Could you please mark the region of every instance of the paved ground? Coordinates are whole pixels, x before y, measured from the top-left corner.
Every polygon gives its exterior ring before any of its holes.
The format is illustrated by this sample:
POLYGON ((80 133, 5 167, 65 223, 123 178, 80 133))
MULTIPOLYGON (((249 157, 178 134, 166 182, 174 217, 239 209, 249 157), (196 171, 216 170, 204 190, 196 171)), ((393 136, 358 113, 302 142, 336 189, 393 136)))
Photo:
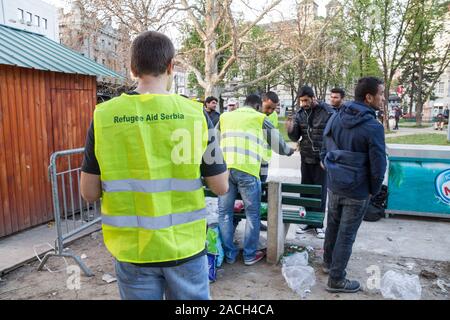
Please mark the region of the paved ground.
MULTIPOLYGON (((347 268, 349 276, 360 281, 365 289, 357 294, 330 294, 325 291, 327 276, 321 272, 320 265, 322 253, 322 240, 316 238, 313 234, 295 235, 296 226, 291 225, 286 245, 309 246, 313 249, 310 253, 310 264, 315 270, 316 283, 305 299, 337 299, 342 300, 383 299, 379 289, 368 287, 371 282, 368 268, 379 270, 381 277, 390 269, 401 273, 419 275, 422 288, 422 299, 440 299, 449 300, 450 296, 439 288, 436 281, 442 280, 450 284, 450 262, 449 239, 450 223, 438 221, 421 221, 402 218, 393 218, 374 223, 363 223, 357 238, 354 252, 347 268)), ((113 259, 104 247, 101 233, 97 232, 74 242, 69 248, 83 258, 84 263, 95 273, 94 277, 81 277, 79 290, 68 289, 72 273, 66 271, 66 266, 74 264, 71 260, 65 261, 61 258, 53 258, 47 265, 51 272, 47 271, 38 272, 36 261, 3 276, 0 282, 0 300, 23 299, 119 299, 116 283, 107 283, 101 279, 106 274, 114 275, 113 259)), ((217 281, 210 286, 213 299, 235 299, 250 300, 283 299, 296 300, 301 298, 289 288, 282 274, 280 265, 270 265, 263 261, 251 266, 245 266, 240 259, 233 265, 224 264, 219 270, 217 281)), ((245 224, 243 219, 238 228, 236 240, 241 243, 245 224)), ((265 232, 261 232, 261 248, 265 243, 265 232)))
MULTIPOLYGON (((415 217, 395 217, 374 223, 364 222, 360 228, 348 270, 350 276, 359 280, 365 286, 365 290, 355 295, 335 295, 325 292, 326 277, 320 270, 320 263, 323 241, 311 234, 299 235, 295 233, 296 225, 291 225, 287 238, 286 245, 309 246, 314 250, 310 252, 310 265, 315 268, 316 283, 307 299, 383 299, 378 289, 371 290, 366 287, 369 276, 366 268, 373 267, 379 268, 381 275, 390 269, 403 273, 421 275, 422 299, 450 299, 449 294, 442 291, 437 284, 438 279, 450 284, 450 221, 415 217)), ((36 272, 38 262, 27 263, 25 266, 0 277, 0 299, 119 299, 116 283, 109 284, 102 280, 103 275, 108 274, 114 275, 113 260, 103 245, 101 233, 96 233, 71 243, 69 248, 81 257, 89 268, 96 274, 90 278, 81 276, 81 290, 70 290, 66 284, 70 277, 66 269, 66 265, 72 265, 73 261, 65 261, 61 258, 52 258, 47 266, 51 271, 36 272)), ((250 267, 244 266, 241 260, 235 264, 223 266, 218 272, 218 280, 211 285, 212 298, 217 299, 300 299, 288 286, 281 273, 281 266, 275 266, 262 262, 250 267)), ((45 226, 17 235, 14 241, 7 239, 0 242, 0 250, 7 250, 5 244, 9 244, 12 251, 29 251, 33 244, 49 242, 53 243, 54 231, 48 230, 45 226)), ((300 182, 300 160, 297 152, 292 158, 274 156, 270 171, 270 179, 286 182, 300 182)), ((11 263, 16 259, 12 253, 3 251, 0 254, 0 264, 11 263)), ((238 227, 237 240, 242 242, 245 219, 238 227)), ((261 232, 261 247, 265 247, 265 233, 261 232)))
MULTIPOLYGON (((0 239, 0 276, 4 273, 6 273, 29 261, 35 260, 37 256, 41 257, 46 253, 53 250, 55 246, 56 230, 54 223, 50 221, 50 223, 36 227, 26 231, 7 237, 0 239)), ((94 231, 99 229, 99 226, 93 226, 71 239, 74 240, 94 231)), ((78 222, 77 225, 81 225, 78 222)))

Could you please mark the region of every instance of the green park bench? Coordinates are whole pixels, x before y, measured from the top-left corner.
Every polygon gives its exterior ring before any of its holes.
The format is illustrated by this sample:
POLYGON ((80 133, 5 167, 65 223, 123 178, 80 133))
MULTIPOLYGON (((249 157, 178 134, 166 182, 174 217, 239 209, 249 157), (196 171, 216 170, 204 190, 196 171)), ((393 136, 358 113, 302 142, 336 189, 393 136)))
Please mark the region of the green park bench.
MULTIPOLYGON (((320 195, 322 188, 320 185, 313 185, 270 182, 262 185, 262 195, 261 202, 267 202, 268 206, 268 212, 267 216, 261 217, 261 220, 268 221, 268 228, 267 243, 268 247, 267 254, 267 258, 268 262, 274 263, 278 262, 279 257, 283 254, 284 248, 284 243, 290 224, 306 224, 315 227, 321 227, 324 219, 324 212, 319 211, 321 206, 321 199, 304 197, 307 195, 320 195), (300 216, 299 212, 300 206, 317 209, 316 211, 307 210, 304 218, 300 216)), ((209 189, 205 188, 205 196, 210 197, 217 197, 209 189)), ((234 216, 245 219, 245 212, 240 213, 234 213, 234 216)), ((240 193, 236 199, 241 199, 240 193)))

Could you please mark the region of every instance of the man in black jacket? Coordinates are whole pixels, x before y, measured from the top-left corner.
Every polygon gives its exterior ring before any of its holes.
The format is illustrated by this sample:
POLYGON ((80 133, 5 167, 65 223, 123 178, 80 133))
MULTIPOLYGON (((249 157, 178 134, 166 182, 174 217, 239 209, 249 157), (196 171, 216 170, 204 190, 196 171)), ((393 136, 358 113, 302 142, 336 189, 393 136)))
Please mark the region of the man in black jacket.
MULTIPOLYGON (((322 206, 319 211, 325 212, 326 194, 326 174, 320 163, 320 152, 322 147, 323 137, 323 132, 328 120, 333 113, 332 108, 324 102, 316 102, 314 93, 311 87, 306 86, 302 87, 299 95, 300 109, 295 115, 295 119, 287 119, 286 126, 289 138, 296 143, 299 140, 301 160, 301 184, 322 185, 322 195, 317 197, 322 199, 322 206)), ((322 228, 315 229, 317 237, 323 239, 325 235, 322 228)), ((307 225, 306 227, 297 229, 297 233, 302 233, 314 229, 307 225)), ((301 195, 305 197, 316 197, 318 196, 301 195)), ((315 208, 306 208, 307 212, 315 208)))
POLYGON ((213 96, 208 96, 210 97, 207 97, 204 104, 204 108, 214 126, 216 126, 219 121, 220 115, 216 110, 218 102, 217 98, 213 96))
POLYGON ((367 77, 359 80, 355 90, 355 101, 344 104, 339 113, 332 116, 324 132, 324 148, 320 154, 327 171, 328 185, 328 209, 326 235, 324 245, 324 262, 323 271, 329 274, 327 290, 331 292, 356 292, 361 288, 358 281, 346 279, 346 268, 352 252, 352 248, 356 235, 369 203, 370 196, 378 193, 381 188, 386 168, 386 158, 384 132, 383 125, 376 120, 375 110, 379 110, 384 103, 384 86, 382 81, 373 77, 367 77))

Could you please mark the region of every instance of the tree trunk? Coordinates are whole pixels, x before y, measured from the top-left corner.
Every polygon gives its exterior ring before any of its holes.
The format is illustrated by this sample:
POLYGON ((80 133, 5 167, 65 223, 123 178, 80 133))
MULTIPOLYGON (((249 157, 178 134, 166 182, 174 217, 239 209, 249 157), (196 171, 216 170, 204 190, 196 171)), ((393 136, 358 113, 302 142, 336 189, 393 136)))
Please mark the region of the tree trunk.
POLYGON ((414 94, 413 87, 414 89, 413 83, 412 85, 410 94, 410 98, 409 111, 410 117, 412 114, 413 104, 414 94))
POLYGON ((390 130, 389 119, 389 93, 390 89, 391 81, 388 77, 388 71, 385 67, 384 75, 385 74, 384 80, 385 84, 385 103, 383 106, 384 116, 385 114, 384 121, 385 128, 388 132, 390 130))
POLYGON ((215 51, 215 42, 211 41, 206 48, 205 53, 205 80, 206 84, 205 93, 205 97, 213 96, 217 97, 218 89, 216 86, 216 81, 215 77, 217 76, 218 70, 218 60, 214 53, 215 51))
MULTIPOLYGON (((417 64, 418 62, 418 71, 417 92, 416 117, 416 124, 419 128, 422 124, 422 120, 423 100, 423 82, 424 74, 423 55, 421 50, 419 50, 418 55, 417 64)), ((419 47, 422 47, 423 39, 422 35, 424 34, 421 31, 419 38, 419 47)))
POLYGON ((217 83, 218 67, 218 57, 216 53, 217 46, 216 42, 215 37, 211 36, 215 34, 214 26, 216 19, 216 11, 214 6, 214 2, 208 1, 206 4, 207 12, 210 14, 205 18, 206 28, 206 33, 208 38, 205 42, 205 53, 204 57, 205 65, 205 80, 206 84, 205 93, 205 97, 212 96, 218 97, 218 90, 216 87, 217 83))

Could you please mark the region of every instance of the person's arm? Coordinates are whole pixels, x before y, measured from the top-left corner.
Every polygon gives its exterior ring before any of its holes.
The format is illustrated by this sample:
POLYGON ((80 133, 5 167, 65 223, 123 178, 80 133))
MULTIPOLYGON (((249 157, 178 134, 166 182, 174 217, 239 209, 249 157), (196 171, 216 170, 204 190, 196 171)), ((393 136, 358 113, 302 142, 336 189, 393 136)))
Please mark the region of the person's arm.
POLYGON ((87 173, 85 172, 81 172, 80 181, 81 196, 89 203, 93 203, 100 199, 102 193, 101 186, 100 175, 96 175, 87 173))
MULTIPOLYGON (((208 146, 202 158, 201 170, 201 174, 206 184, 211 191, 217 195, 222 195, 228 192, 228 172, 226 164, 224 160, 222 151, 219 145, 219 141, 217 137, 217 132, 209 118, 205 113, 208 125, 208 146)), ((218 128, 219 123, 217 125, 218 128)))
POLYGON ((301 135, 301 129, 299 121, 299 114, 298 112, 294 115, 294 119, 290 118, 287 119, 285 124, 288 136, 291 140, 291 141, 296 142, 300 139, 301 135))
POLYGON ((85 146, 84 156, 82 166, 80 180, 80 188, 82 197, 88 202, 91 203, 97 201, 101 197, 102 189, 101 191, 100 169, 94 151, 94 130, 92 122, 87 135, 85 146))
POLYGON ((280 133, 273 125, 267 117, 263 123, 263 132, 266 140, 271 149, 277 153, 281 155, 291 156, 294 152, 296 150, 287 145, 280 133))
POLYGON ((208 177, 204 177, 205 182, 209 189, 215 194, 219 196, 227 193, 229 187, 228 182, 229 174, 228 170, 218 175, 208 177))
POLYGON ((369 138, 369 146, 370 180, 370 195, 376 195, 380 191, 386 170, 387 165, 386 156, 386 150, 384 133, 384 129, 382 125, 377 124, 377 126, 369 138))

